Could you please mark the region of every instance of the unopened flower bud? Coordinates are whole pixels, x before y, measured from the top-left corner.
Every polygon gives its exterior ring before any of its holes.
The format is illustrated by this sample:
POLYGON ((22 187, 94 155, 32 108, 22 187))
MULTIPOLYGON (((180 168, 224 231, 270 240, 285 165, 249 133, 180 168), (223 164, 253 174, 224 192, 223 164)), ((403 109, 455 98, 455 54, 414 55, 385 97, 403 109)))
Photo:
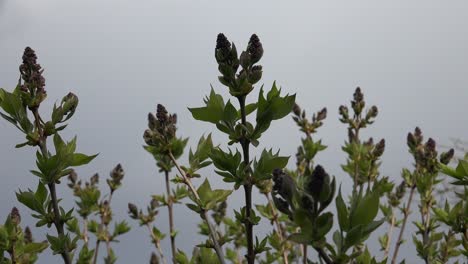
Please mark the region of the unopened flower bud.
POLYGON ((13 207, 10 214, 10 219, 13 224, 17 226, 18 225, 19 225, 21 221, 21 217, 19 211, 16 207, 13 207))
POLYGON ((428 158, 435 158, 437 155, 436 146, 436 142, 431 138, 429 138, 424 147, 426 156, 428 158))
POLYGON ((273 180, 274 184, 273 189, 275 191, 287 201, 292 201, 293 196, 295 192, 296 186, 294 181, 291 176, 287 174, 280 169, 274 169, 273 172, 273 180))
POLYGON ((68 178, 72 184, 75 184, 78 178, 78 177, 75 171, 73 170, 72 170, 69 175, 68 178))
POLYGON ((99 181, 99 176, 97 173, 93 175, 90 180, 91 184, 92 185, 96 185, 99 181))
POLYGON ((240 59, 240 64, 244 70, 250 67, 251 65, 251 56, 249 52, 243 51, 240 56, 239 61, 240 59))
POLYGON ((349 111, 347 107, 343 105, 342 104, 339 108, 339 113, 342 117, 342 122, 346 121, 349 117, 349 111))
POLYGON ((403 180, 397 188, 396 191, 396 196, 398 200, 400 200, 404 197, 406 190, 406 182, 404 181, 403 180))
POLYGON ((231 49, 231 44, 223 33, 219 33, 217 37, 215 52, 215 57, 218 63, 223 63, 227 61, 229 57, 231 49))
POLYGON ((160 263, 159 260, 158 256, 153 252, 151 255, 150 262, 150 264, 158 264, 160 263))
POLYGON ((325 184, 328 177, 329 177, 322 166, 318 165, 317 165, 312 173, 312 175, 307 179, 305 188, 307 193, 311 195, 316 201, 318 201, 324 185, 325 184))
POLYGON ((146 144, 150 145, 152 144, 152 140, 153 134, 151 130, 148 129, 144 131, 143 138, 146 144))
POLYGON ((377 117, 378 113, 378 108, 376 106, 372 106, 367 113, 366 119, 368 119, 369 121, 369 119, 377 117))
POLYGON ((292 110, 293 112, 296 116, 300 116, 301 114, 301 110, 300 106, 296 103, 295 103, 292 110))
POLYGON ((262 75, 262 66, 260 65, 256 65, 254 66, 253 66, 250 74, 248 79, 251 84, 255 84, 256 83, 261 79, 262 75))
POLYGON ((357 87, 353 95, 353 97, 355 102, 359 102, 363 101, 364 97, 363 93, 362 92, 360 87, 357 87))
POLYGON ((454 150, 453 148, 451 149, 447 152, 442 153, 440 157, 440 162, 445 165, 447 165, 451 160, 454 156, 454 150))
POLYGON ((376 157, 378 157, 382 156, 385 150, 385 139, 381 139, 376 145, 373 151, 373 155, 376 157))
POLYGON ((25 228, 24 235, 24 239, 25 243, 32 243, 34 240, 32 234, 32 233, 29 227, 28 226, 25 228))
POLYGON ((262 58, 263 54, 264 51, 261 43, 257 35, 255 34, 253 34, 250 39, 248 44, 247 51, 250 53, 251 57, 251 63, 254 64, 260 60, 262 58))
POLYGON ((131 203, 128 203, 129 214, 134 218, 138 218, 138 214, 139 215, 137 206, 131 203))
POLYGON ((153 210, 157 208, 157 206, 158 208, 160 204, 159 203, 156 199, 153 198, 150 203, 151 209, 153 209, 153 210))
POLYGON ((64 113, 64 115, 66 115, 70 113, 74 113, 78 105, 79 101, 78 97, 74 94, 70 92, 62 99, 62 106, 64 113))
POLYGON ((157 119, 162 123, 165 123, 167 121, 168 117, 168 113, 166 109, 162 104, 158 104, 157 106, 157 110, 156 115, 157 119))
POLYGON ((119 163, 111 172, 110 174, 111 178, 115 180, 116 181, 121 181, 123 178, 125 174, 125 173, 121 164, 119 163))
POLYGON ((411 150, 415 149, 417 145, 416 139, 414 135, 412 133, 408 133, 407 136, 407 144, 410 149, 411 150))
POLYGON ((321 121, 325 119, 327 116, 327 110, 328 109, 324 108, 317 113, 317 118, 316 116, 317 121, 321 121))
POLYGON ((149 129, 154 130, 156 129, 157 123, 158 122, 156 118, 153 113, 148 113, 148 125, 149 129))

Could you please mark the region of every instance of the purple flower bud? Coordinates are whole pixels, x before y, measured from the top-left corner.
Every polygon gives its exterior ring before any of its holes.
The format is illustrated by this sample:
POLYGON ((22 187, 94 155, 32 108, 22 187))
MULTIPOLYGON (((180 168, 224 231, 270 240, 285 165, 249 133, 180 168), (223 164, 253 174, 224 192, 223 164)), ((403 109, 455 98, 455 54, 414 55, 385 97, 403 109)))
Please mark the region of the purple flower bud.
POLYGON ((264 50, 263 49, 262 44, 256 34, 253 34, 250 39, 248 45, 247 50, 251 56, 251 64, 255 64, 257 62, 262 58, 264 50))
POLYGON ((32 233, 29 227, 28 226, 25 228, 24 235, 24 240, 26 244, 32 243, 34 241, 32 233))
POLYGON ((440 157, 440 162, 443 164, 447 165, 454 156, 454 150, 453 148, 451 149, 447 152, 442 153, 440 157))
POLYGON ((21 217, 19 211, 16 207, 13 207, 10 214, 10 219, 13 224, 17 226, 18 225, 19 225, 21 221, 21 217))

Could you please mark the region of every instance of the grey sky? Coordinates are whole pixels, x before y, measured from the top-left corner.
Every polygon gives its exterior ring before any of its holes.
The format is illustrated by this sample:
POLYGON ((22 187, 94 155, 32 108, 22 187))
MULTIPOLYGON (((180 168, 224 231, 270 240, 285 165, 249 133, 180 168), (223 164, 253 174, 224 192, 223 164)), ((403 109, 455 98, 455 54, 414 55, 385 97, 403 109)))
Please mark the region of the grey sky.
MULTIPOLYGON (((468 96, 468 5, 466 1, 351 1, 336 3, 321 1, 114 1, 44 1, 0 0, 0 87, 11 90, 17 82, 22 52, 27 45, 36 50, 40 63, 45 69, 48 99, 42 109, 47 109, 71 90, 80 97, 80 106, 65 133, 67 139, 78 133, 78 150, 87 153, 101 153, 90 166, 76 170, 85 179, 98 171, 103 178, 120 161, 127 172, 123 188, 117 192, 113 204, 117 219, 128 219, 134 228, 116 247, 120 263, 146 263, 152 249, 146 233, 126 217, 126 205, 129 200, 140 205, 147 203, 151 194, 163 192, 163 177, 157 173, 152 158, 141 148, 147 113, 154 110, 157 103, 164 103, 171 112, 178 112, 180 134, 191 138, 190 143, 193 147, 202 134, 214 131, 214 126, 192 120, 187 106, 200 106, 211 82, 217 91, 226 95, 227 91, 217 81, 218 73, 214 58, 215 36, 222 31, 240 49, 244 49, 251 34, 258 33, 266 51, 261 63, 264 67, 263 82, 268 89, 274 80, 288 93, 297 93, 297 102, 311 114, 326 105, 329 115, 318 135, 329 148, 316 159, 344 185, 351 183, 339 167, 346 159, 340 148, 347 135, 344 125, 338 122, 338 105, 348 104, 356 85, 362 87, 369 105, 378 105, 380 113, 376 123, 364 132, 365 137, 386 138, 387 146, 382 167, 382 173, 398 181, 401 168, 411 166, 411 160, 405 144, 406 134, 417 126, 439 143, 448 144, 451 137, 467 139, 468 118, 465 113, 468 96)), ((13 146, 24 139, 9 123, 2 121, 0 125, 0 174, 1 179, 0 204, 0 218, 2 222, 12 205, 17 205, 14 193, 19 188, 34 188, 37 181, 28 171, 34 168, 33 149, 15 150, 13 146)), ((263 147, 279 149, 283 155, 293 155, 288 166, 293 167, 295 150, 300 141, 300 135, 289 117, 273 124, 261 140, 260 151, 263 147)), ((177 210, 176 226, 181 230, 177 245, 189 252, 198 239, 193 230, 199 218, 182 205, 177 210)), ((231 198, 231 209, 240 207, 243 195, 239 190, 231 198)), ((158 221, 162 230, 167 229, 166 213, 163 208, 158 221)), ((38 263, 60 263, 60 258, 43 256, 38 263)), ((206 175, 218 186, 222 185, 218 176, 208 170, 206 175)), ((32 223, 26 208, 19 206, 26 223, 32 223)), ((70 199, 70 190, 60 187, 59 194, 70 199)), ((225 142, 225 135, 214 133, 215 142, 225 142)), ((269 231, 268 223, 263 222, 263 232, 269 231)), ((169 253, 169 244, 165 240, 164 249, 169 253)), ((46 231, 42 229, 34 234, 38 237, 46 231)), ((265 202, 260 196, 257 203, 265 202)), ((258 89, 252 96, 256 99, 258 89)))

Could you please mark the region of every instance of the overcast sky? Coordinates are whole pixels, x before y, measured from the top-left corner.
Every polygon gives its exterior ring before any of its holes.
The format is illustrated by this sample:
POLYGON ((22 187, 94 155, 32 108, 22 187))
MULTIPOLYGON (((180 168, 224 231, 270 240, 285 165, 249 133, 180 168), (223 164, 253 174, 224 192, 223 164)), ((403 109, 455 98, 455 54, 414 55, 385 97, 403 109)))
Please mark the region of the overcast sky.
MULTIPOLYGON (((218 74, 214 54, 216 35, 222 31, 241 50, 245 48, 251 33, 257 33, 263 43, 265 52, 261 63, 264 67, 263 82, 268 89, 274 80, 288 93, 297 93, 297 101, 309 114, 327 106, 328 117, 318 135, 329 148, 317 157, 318 162, 345 184, 351 182, 340 168, 346 159, 340 148, 347 136, 345 126, 338 121, 338 106, 349 103, 356 86, 362 87, 368 105, 378 105, 380 113, 375 124, 363 133, 363 137, 386 138, 387 146, 383 159, 382 173, 399 182, 401 168, 412 166, 405 142, 407 133, 419 125, 426 136, 431 136, 440 144, 450 145, 450 138, 468 139, 468 117, 466 110, 468 95, 468 1, 344 1, 340 3, 325 1, 121 1, 114 0, 45 1, 0 0, 0 86, 10 91, 16 85, 19 75, 18 68, 24 48, 30 45, 36 52, 45 71, 48 99, 42 108, 46 117, 51 106, 71 90, 80 97, 80 105, 64 135, 68 138, 78 134, 78 150, 87 154, 100 153, 93 163, 76 171, 85 179, 97 171, 104 178, 117 163, 122 163, 126 172, 123 188, 116 193, 113 204, 116 219, 127 219, 133 226, 132 232, 122 237, 120 244, 115 246, 120 263, 146 263, 152 249, 145 231, 128 218, 126 211, 128 201, 144 206, 153 194, 163 192, 163 177, 156 170, 153 159, 141 148, 147 113, 155 110, 157 102, 165 104, 169 111, 178 113, 180 134, 191 138, 190 145, 194 146, 201 135, 214 131, 214 126, 193 120, 187 108, 201 105, 212 83, 217 92, 227 95, 226 89, 216 81, 218 74)), ((0 121, 0 222, 4 219, 13 205, 19 206, 25 223, 32 224, 28 209, 16 202, 14 192, 21 188, 35 188, 38 180, 27 171, 34 168, 34 150, 26 148, 15 150, 13 146, 24 139, 8 122, 0 121)), ((281 149, 281 155, 293 155, 288 166, 294 167, 294 155, 301 136, 288 116, 282 121, 275 122, 261 140, 261 145, 254 152, 266 148, 281 149)), ((179 247, 188 252, 199 241, 193 229, 200 219, 183 205, 176 208, 176 225, 181 231, 177 241, 179 247)), ((242 190, 230 196, 230 210, 240 208, 243 201, 242 190)), ((67 205, 71 206, 71 192, 64 186, 59 186, 59 196, 68 198, 67 205)), ((42 255, 38 263, 61 263, 61 258, 42 255)), ((166 210, 161 209, 158 226, 163 230, 167 228, 166 210)), ((206 176, 217 186, 222 186, 220 178, 208 170, 206 176)), ((227 139, 224 135, 214 132, 214 141, 219 144, 227 139)), ((269 222, 262 221, 262 233, 270 230, 269 222)), ((43 238, 46 229, 35 231, 36 237, 43 238)), ((166 238, 162 246, 169 256, 169 244, 166 238)), ((256 204, 265 202, 262 197, 256 196, 256 204)), ((257 89, 251 99, 256 99, 257 89)))

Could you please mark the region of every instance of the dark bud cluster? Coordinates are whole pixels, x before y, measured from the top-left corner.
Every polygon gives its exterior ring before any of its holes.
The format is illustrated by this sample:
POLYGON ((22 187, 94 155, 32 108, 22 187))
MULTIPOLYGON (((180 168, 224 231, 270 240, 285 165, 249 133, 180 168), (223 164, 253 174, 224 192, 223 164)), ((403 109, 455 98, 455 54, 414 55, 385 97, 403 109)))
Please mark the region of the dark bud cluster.
POLYGON ((121 186, 121 182, 125 174, 125 173, 121 164, 118 164, 110 173, 110 177, 111 178, 107 179, 107 183, 112 193, 116 190, 121 186))
POLYGON ((455 153, 453 148, 451 149, 447 152, 442 153, 440 156, 440 162, 445 165, 446 165, 451 161, 454 156, 455 153))
POLYGON ((158 264, 160 263, 159 258, 154 252, 151 254, 150 263, 151 264, 158 264))
POLYGON ((307 119, 305 110, 302 110, 300 106, 296 103, 295 103, 292 110, 293 114, 293 117, 292 117, 295 122, 300 128, 300 130, 308 135, 315 133, 319 127, 323 126, 323 120, 325 120, 327 116, 327 109, 325 108, 322 109, 316 113, 313 114, 311 120, 307 119))
POLYGON ((24 231, 24 239, 26 243, 30 243, 34 242, 34 239, 30 228, 27 226, 24 231))
POLYGON ((364 95, 362 92, 360 87, 357 87, 353 95, 353 100, 351 101, 351 105, 354 111, 357 115, 360 115, 365 106, 364 95))
POLYGON ((238 97, 245 96, 253 90, 253 85, 261 80, 263 69, 261 65, 255 65, 263 57, 263 47, 257 35, 253 34, 250 39, 246 50, 242 52, 238 58, 238 56, 236 48, 234 44, 231 44, 224 34, 220 33, 217 38, 215 51, 215 55, 218 65, 218 69, 221 74, 218 78, 221 83, 229 88, 231 95, 238 97), (239 65, 243 68, 238 72, 239 65))
POLYGON ((164 106, 158 103, 157 108, 156 115, 149 113, 148 116, 148 129, 144 133, 143 137, 146 143, 150 146, 160 147, 167 146, 176 136, 176 128, 177 118, 176 114, 169 114, 164 106))
POLYGON ((385 150, 385 139, 381 139, 375 146, 373 150, 372 154, 374 158, 377 158, 382 156, 385 150))
POLYGON ((128 203, 128 211, 129 215, 132 219, 139 220, 141 226, 146 225, 153 222, 154 221, 157 214, 158 214, 158 210, 156 210, 160 207, 160 203, 157 200, 153 198, 150 202, 150 203, 147 207, 147 212, 146 214, 134 204, 132 203, 128 203))
POLYGON ((252 65, 256 63, 262 58, 264 50, 263 49, 262 42, 261 44, 260 40, 256 34, 253 34, 250 39, 248 44, 247 51, 250 55, 251 63, 252 65))
POLYGON ((312 197, 313 197, 314 201, 322 203, 329 200, 330 196, 334 196, 334 183, 331 183, 331 178, 322 166, 317 165, 310 176, 307 176, 304 187, 306 193, 312 197))
POLYGON ((18 209, 15 207, 13 207, 11 211, 9 217, 10 215, 10 221, 16 226, 18 226, 21 222, 21 216, 18 209))
POLYGON ((388 195, 389 202, 392 207, 397 207, 401 202, 401 201, 405 195, 406 191, 407 183, 404 181, 402 181, 396 188, 394 192, 389 192, 388 195))
MULTIPOLYGON (((425 170, 429 173, 436 173, 438 169, 438 164, 439 162, 437 158, 438 154, 436 147, 436 141, 430 138, 423 144, 424 139, 421 131, 417 126, 414 133, 408 133, 407 138, 407 144, 409 148, 410 153, 412 153, 414 157, 417 167, 425 170)), ((446 161, 449 156, 443 155, 444 161, 446 161)))
POLYGON ((43 74, 43 70, 40 64, 37 63, 37 57, 34 50, 27 46, 24 51, 22 59, 23 61, 19 68, 21 75, 24 84, 20 86, 21 91, 24 92, 27 105, 31 109, 39 107, 40 103, 46 98, 45 83, 45 79, 42 74, 43 74))

